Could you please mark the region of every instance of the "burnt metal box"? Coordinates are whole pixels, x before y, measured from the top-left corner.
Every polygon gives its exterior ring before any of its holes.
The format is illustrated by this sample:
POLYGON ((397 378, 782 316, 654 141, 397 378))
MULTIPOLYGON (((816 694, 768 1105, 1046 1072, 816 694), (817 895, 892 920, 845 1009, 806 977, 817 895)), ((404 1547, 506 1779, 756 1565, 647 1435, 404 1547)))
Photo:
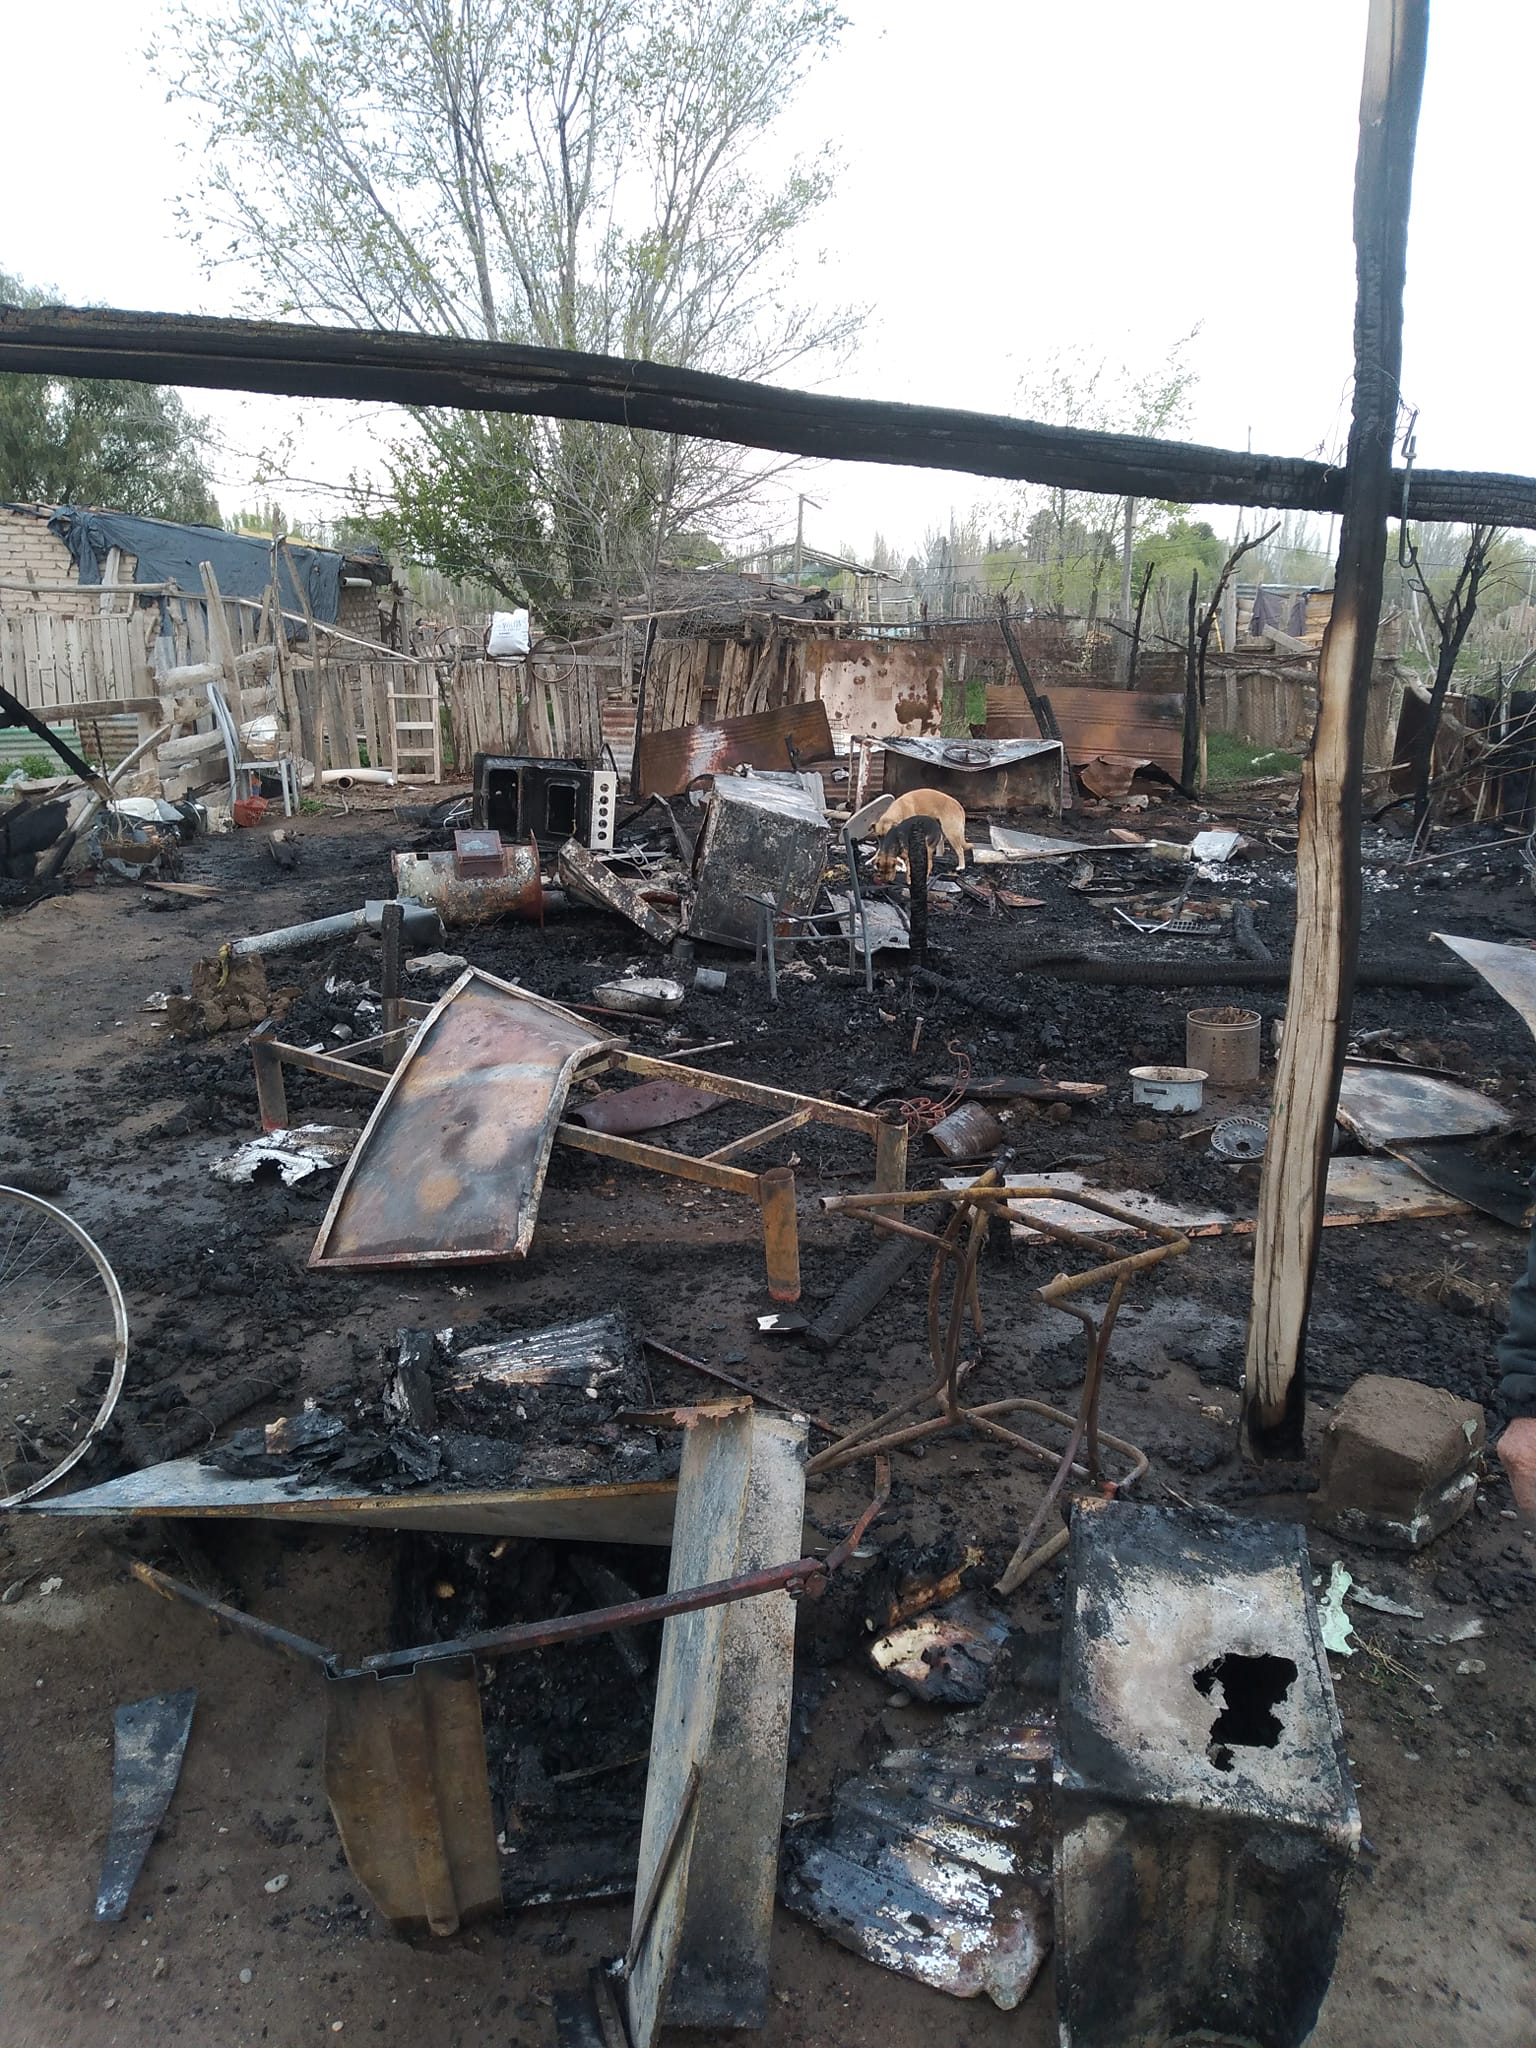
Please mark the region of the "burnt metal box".
POLYGON ((895 797, 920 788, 932 788, 954 797, 969 814, 993 811, 1061 816, 1067 782, 1063 746, 1056 740, 947 739, 924 737, 885 741, 883 792, 895 797))
POLYGON ((476 829, 491 829, 517 841, 536 837, 542 845, 561 845, 572 838, 595 849, 612 849, 617 809, 617 777, 612 771, 594 770, 575 759, 554 759, 476 754, 473 761, 472 823, 476 829))
POLYGON ((1317 1617, 1304 1532, 1297 1527, 1120 1503, 1092 1503, 1074 1512, 1056 1769, 1057 1979, 1062 2048, 1161 2048, 1192 2041, 1293 2048, 1311 2033, 1331 1975, 1341 1929, 1343 1888, 1359 1847, 1360 1823, 1317 1617))
POLYGON ((756 946, 760 897, 768 897, 782 916, 804 915, 813 910, 825 868, 830 837, 824 806, 799 779, 734 775, 715 778, 695 860, 695 893, 688 923, 691 936, 744 946, 756 946))

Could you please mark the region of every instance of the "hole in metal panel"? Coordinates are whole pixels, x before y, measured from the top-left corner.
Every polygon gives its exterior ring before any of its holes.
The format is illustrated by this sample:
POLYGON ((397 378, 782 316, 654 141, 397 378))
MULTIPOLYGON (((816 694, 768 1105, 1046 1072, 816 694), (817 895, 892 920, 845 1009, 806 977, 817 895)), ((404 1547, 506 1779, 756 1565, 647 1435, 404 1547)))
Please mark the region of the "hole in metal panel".
POLYGON ((1206 1754, 1216 1769, 1230 1772, 1234 1767, 1233 1749, 1241 1747, 1275 1748, 1281 1733, 1281 1722, 1274 1710, 1283 1702, 1299 1672, 1294 1660, 1267 1654, 1250 1655, 1232 1652, 1220 1656, 1193 1674, 1194 1687, 1208 1699, 1220 1685, 1222 1707, 1211 1727, 1206 1754))

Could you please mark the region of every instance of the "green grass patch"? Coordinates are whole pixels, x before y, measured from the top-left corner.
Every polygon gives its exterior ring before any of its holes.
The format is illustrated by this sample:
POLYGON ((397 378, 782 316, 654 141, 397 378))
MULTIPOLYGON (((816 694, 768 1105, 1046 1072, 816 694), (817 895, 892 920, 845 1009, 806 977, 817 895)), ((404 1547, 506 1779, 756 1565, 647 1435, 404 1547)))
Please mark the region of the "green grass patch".
POLYGON ((967 738, 972 727, 984 725, 987 715, 986 696, 987 686, 984 677, 974 676, 964 684, 949 682, 944 685, 941 733, 945 737, 967 738))
POLYGON ((1302 763, 1298 754, 1271 747, 1257 746, 1227 733, 1211 732, 1207 734, 1207 786, 1214 788, 1229 787, 1263 777, 1299 774, 1302 763))

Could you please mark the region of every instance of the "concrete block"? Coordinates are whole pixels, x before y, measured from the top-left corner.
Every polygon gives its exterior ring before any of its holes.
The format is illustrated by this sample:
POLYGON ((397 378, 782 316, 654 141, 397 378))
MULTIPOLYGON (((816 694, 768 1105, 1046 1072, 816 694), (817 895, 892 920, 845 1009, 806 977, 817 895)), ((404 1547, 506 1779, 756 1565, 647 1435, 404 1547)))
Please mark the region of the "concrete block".
POLYGON ((1360 1823, 1318 1623, 1304 1532, 1295 1527, 1119 1503, 1091 1503, 1073 1513, 1055 1775, 1057 1984, 1062 2048, 1161 2048, 1195 2039, 1294 2048, 1311 2032, 1331 1975, 1342 1925, 1342 1891, 1359 1847, 1360 1823))
POLYGON ((1313 1518, 1319 1525, 1349 1539, 1385 1548, 1418 1551, 1471 1509, 1487 1432, 1481 1406, 1411 1380, 1370 1374, 1357 1381, 1330 1416, 1323 1437, 1319 1489, 1313 1500, 1313 1518))

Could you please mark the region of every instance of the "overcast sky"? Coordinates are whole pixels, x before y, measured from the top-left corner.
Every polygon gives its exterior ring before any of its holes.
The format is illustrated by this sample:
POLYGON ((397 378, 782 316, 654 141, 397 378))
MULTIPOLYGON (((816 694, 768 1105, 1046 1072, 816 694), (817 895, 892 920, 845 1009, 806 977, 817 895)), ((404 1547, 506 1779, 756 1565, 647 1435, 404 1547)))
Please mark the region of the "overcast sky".
MULTIPOLYGON (((859 352, 830 387, 863 396, 1011 410, 1019 384, 1056 349, 1079 349, 1148 369, 1197 322, 1194 439, 1288 455, 1338 451, 1347 428, 1353 287, 1350 206, 1366 0, 1292 0, 1284 8, 1226 0, 944 0, 843 0, 851 22, 840 51, 810 79, 790 119, 795 146, 834 139, 844 167, 805 252, 808 288, 870 307, 859 352)), ((1528 231, 1528 84, 1536 72, 1536 9, 1526 0, 1441 0, 1434 13, 1414 190, 1403 382, 1424 464, 1536 472, 1536 425, 1520 396, 1532 294, 1528 231)), ((9 177, 0 265, 72 301, 214 314, 236 310, 240 279, 202 274, 174 218, 198 138, 141 57, 160 10, 105 0, 4 0, 9 177)), ((191 403, 216 419, 220 499, 229 509, 256 500, 255 461, 287 435, 291 476, 343 483, 391 430, 380 409, 193 393, 191 403)), ((994 505, 1006 487, 939 473, 837 464, 807 466, 797 486, 823 502, 806 529, 822 546, 867 545, 876 529, 905 550, 973 504, 994 505)), ((291 486, 279 491, 292 517, 340 503, 291 486)), ((793 526, 793 485, 764 520, 782 532, 793 526)))

